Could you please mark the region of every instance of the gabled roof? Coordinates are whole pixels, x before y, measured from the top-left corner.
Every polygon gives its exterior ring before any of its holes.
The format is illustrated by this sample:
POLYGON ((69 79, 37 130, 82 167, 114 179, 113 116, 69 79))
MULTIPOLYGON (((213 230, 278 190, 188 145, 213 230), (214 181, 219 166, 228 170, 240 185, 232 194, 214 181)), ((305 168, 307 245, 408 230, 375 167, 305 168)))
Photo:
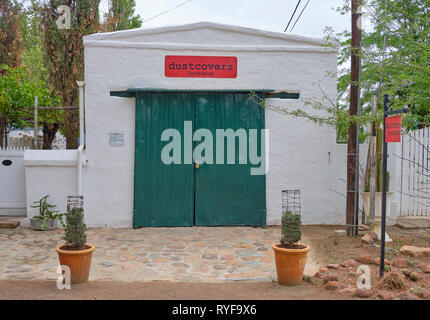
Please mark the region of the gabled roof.
POLYGON ((207 40, 212 44, 229 45, 248 43, 257 43, 265 45, 280 46, 312 46, 319 47, 324 46, 324 41, 321 39, 288 34, 278 32, 266 31, 251 28, 208 22, 197 22, 188 24, 149 28, 144 28, 105 33, 92 34, 84 37, 84 43, 105 42, 143 43, 158 43, 175 42, 179 43, 192 42, 197 36, 200 40, 205 38, 201 35, 210 35, 214 38, 207 40))

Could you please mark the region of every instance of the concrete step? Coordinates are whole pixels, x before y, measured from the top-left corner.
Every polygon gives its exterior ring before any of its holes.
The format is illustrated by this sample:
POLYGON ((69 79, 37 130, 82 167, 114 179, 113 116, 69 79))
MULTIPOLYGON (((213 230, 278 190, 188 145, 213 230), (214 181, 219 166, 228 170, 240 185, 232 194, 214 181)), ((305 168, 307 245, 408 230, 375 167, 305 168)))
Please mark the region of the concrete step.
POLYGON ((20 225, 20 223, 19 221, 5 220, 0 220, 0 228, 14 229, 20 225))
POLYGON ((400 217, 397 217, 397 224, 401 227, 406 229, 425 228, 430 228, 430 217, 426 217, 408 216, 404 216, 400 217))
POLYGON ((14 222, 18 222, 18 225, 21 227, 28 228, 30 225, 30 219, 25 216, 26 215, 22 216, 4 215, 0 215, 0 222, 4 222, 6 221, 10 222, 10 221, 14 222))

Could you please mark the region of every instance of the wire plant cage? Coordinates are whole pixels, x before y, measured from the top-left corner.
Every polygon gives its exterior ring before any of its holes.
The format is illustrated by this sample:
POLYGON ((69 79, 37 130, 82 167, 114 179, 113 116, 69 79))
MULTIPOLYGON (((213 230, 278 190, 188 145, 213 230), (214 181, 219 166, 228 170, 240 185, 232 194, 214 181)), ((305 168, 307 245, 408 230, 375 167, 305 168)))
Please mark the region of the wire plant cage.
POLYGON ((282 190, 282 213, 289 211, 293 213, 293 214, 297 214, 301 215, 301 205, 300 190, 282 190))
POLYGON ((79 209, 83 211, 83 196, 67 196, 67 212, 71 212, 69 211, 75 208, 79 209))
POLYGON ((88 249, 89 247, 85 244, 87 239, 85 234, 86 226, 84 222, 83 211, 83 197, 74 195, 75 196, 67 196, 67 213, 65 233, 66 247, 72 248, 74 250, 79 250, 88 249))

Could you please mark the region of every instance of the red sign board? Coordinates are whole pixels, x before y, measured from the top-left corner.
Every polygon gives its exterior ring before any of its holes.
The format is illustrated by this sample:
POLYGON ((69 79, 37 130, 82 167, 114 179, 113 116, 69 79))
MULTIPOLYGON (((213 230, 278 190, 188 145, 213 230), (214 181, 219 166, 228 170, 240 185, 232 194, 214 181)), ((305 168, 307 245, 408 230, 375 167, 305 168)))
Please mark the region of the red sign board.
POLYGON ((237 57, 217 56, 177 56, 167 55, 165 58, 165 77, 184 77, 207 78, 237 78, 237 57))
POLYGON ((390 117, 386 117, 385 128, 385 142, 401 142, 401 127, 402 117, 400 116, 394 116, 390 117))

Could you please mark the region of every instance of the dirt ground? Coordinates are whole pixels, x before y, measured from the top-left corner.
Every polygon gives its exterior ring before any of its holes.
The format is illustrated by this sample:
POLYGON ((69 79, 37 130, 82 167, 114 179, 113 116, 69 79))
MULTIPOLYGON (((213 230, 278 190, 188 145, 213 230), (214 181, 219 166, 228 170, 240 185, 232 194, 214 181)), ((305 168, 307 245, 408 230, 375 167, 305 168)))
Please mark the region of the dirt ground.
MULTIPOLYGON (((334 230, 345 228, 341 226, 304 226, 303 231, 311 240, 311 250, 314 250, 316 260, 323 267, 329 264, 340 264, 345 261, 354 259, 363 254, 370 254, 375 258, 380 258, 380 247, 377 245, 371 245, 361 242, 361 235, 355 239, 344 236, 338 238, 334 234, 334 230)), ((430 247, 430 234, 422 229, 406 230, 395 226, 387 228, 387 232, 393 241, 386 244, 386 259, 390 262, 398 258, 406 258, 411 265, 406 269, 413 271, 417 271, 421 279, 418 281, 412 281, 401 273, 404 268, 399 268, 389 265, 386 271, 394 271, 399 273, 404 284, 404 288, 400 290, 387 290, 396 294, 409 292, 413 294, 422 287, 430 291, 430 274, 425 274, 415 267, 418 263, 423 263, 430 264, 430 257, 417 258, 413 258, 403 255, 399 250, 402 245, 409 245, 421 247, 430 247)), ((357 267, 353 268, 341 268, 329 271, 338 277, 341 286, 356 286, 357 278, 357 267)), ((371 281, 372 289, 382 289, 386 290, 386 288, 379 287, 380 283, 379 272, 379 265, 369 264, 371 272, 371 281)), ((324 286, 324 283, 320 281, 315 281, 315 286, 320 288, 324 286)), ((334 291, 333 294, 339 294, 334 291)))
MULTIPOLYGON (((380 251, 380 247, 372 246, 361 242, 361 235, 354 239, 345 236, 339 237, 334 237, 334 231, 344 229, 344 226, 329 226, 314 225, 310 226, 303 226, 303 233, 312 240, 312 247, 319 264, 329 264, 340 263, 346 260, 352 259, 361 254, 370 253, 375 257, 379 257, 380 251)), ((404 245, 409 245, 421 247, 430 247, 430 234, 421 229, 410 229, 406 230, 398 227, 387 227, 387 232, 394 241, 386 244, 386 257, 389 261, 394 258, 406 257, 399 252, 400 247, 404 245)), ((423 259, 417 259, 420 261, 423 259)))
POLYGON ((49 300, 54 299, 65 300, 69 299, 78 300, 154 300, 295 300, 344 299, 345 297, 333 295, 322 288, 317 288, 305 282, 301 285, 293 287, 281 286, 273 282, 246 282, 240 281, 225 283, 193 283, 155 282, 147 283, 107 282, 103 281, 89 282, 85 284, 73 285, 71 290, 58 290, 54 281, 23 281, 1 280, 0 285, 0 300, 23 300, 32 299, 49 300))

